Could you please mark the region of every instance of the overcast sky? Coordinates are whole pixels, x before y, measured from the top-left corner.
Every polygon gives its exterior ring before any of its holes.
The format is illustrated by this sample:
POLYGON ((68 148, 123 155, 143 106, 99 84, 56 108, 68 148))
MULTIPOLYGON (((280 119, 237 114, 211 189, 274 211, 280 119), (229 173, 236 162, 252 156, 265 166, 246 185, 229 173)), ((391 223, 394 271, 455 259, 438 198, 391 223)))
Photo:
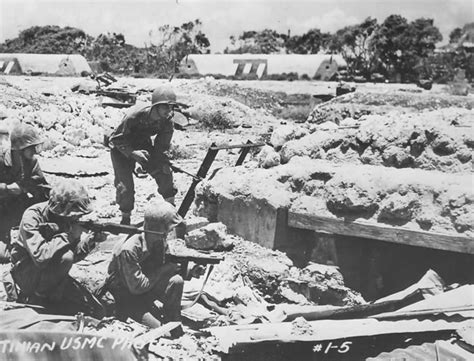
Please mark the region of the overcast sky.
POLYGON ((119 32, 124 34, 127 42, 139 46, 150 40, 149 32, 164 24, 178 25, 199 18, 203 24, 203 32, 208 36, 213 51, 222 51, 229 43, 229 36, 239 34, 245 30, 261 30, 267 27, 285 33, 290 30, 292 34, 300 34, 312 28, 333 32, 347 25, 359 23, 369 16, 376 17, 381 23, 389 14, 399 14, 410 20, 421 17, 433 18, 436 26, 440 29, 446 42, 450 31, 456 27, 460 27, 474 19, 473 6, 474 0, 288 0, 118 0, 0 0, 0 42, 16 37, 19 31, 34 25, 53 25, 77 27, 95 36, 103 32, 119 32))

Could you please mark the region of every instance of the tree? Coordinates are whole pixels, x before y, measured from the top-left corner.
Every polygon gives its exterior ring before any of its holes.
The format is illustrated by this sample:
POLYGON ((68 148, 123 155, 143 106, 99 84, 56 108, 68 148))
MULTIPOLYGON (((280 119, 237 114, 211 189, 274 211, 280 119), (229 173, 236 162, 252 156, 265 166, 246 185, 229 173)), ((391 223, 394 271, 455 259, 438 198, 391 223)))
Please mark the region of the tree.
POLYGON ((458 27, 457 27, 450 32, 449 37, 449 43, 452 44, 458 43, 462 35, 462 29, 458 27))
POLYGON ((419 66, 433 53, 436 43, 442 40, 442 36, 437 27, 434 26, 432 19, 419 18, 408 24, 406 19, 399 15, 390 15, 374 33, 373 44, 377 56, 380 60, 379 67, 379 71, 391 76, 395 76, 401 81, 405 80, 414 81, 418 79, 419 75, 417 69, 425 69, 419 66))
POLYGON ((372 45, 372 41, 374 33, 379 27, 377 20, 369 17, 360 24, 345 27, 337 31, 328 41, 328 50, 332 52, 341 53, 348 64, 349 71, 353 73, 359 73, 369 77, 369 75, 373 69, 377 60, 374 55, 374 49, 372 45))
POLYGON ((54 53, 65 53, 63 54, 79 53, 83 51, 87 43, 92 38, 86 34, 83 30, 71 27, 63 27, 47 25, 49 26, 34 26, 20 32, 17 38, 10 40, 6 40, 4 44, 0 45, 0 52, 5 52, 20 53, 18 52, 43 54, 54 53))
POLYGON ((150 66, 160 73, 169 75, 177 71, 178 64, 187 54, 200 54, 209 52, 210 43, 207 37, 201 30, 202 24, 200 20, 196 20, 185 23, 178 27, 174 27, 169 25, 164 25, 159 27, 157 32, 149 31, 150 42, 147 46, 147 62, 150 68, 150 66))
POLYGON ((298 35, 292 36, 288 38, 285 44, 287 51, 291 53, 302 54, 315 54, 319 52, 323 49, 327 47, 331 38, 331 34, 327 33, 323 33, 318 29, 312 29, 302 35, 298 35))
POLYGON ((230 37, 232 47, 224 49, 224 53, 235 54, 251 53, 256 54, 266 54, 279 53, 285 51, 285 43, 288 37, 273 30, 269 29, 265 29, 261 31, 244 31, 237 39, 233 36, 230 37))

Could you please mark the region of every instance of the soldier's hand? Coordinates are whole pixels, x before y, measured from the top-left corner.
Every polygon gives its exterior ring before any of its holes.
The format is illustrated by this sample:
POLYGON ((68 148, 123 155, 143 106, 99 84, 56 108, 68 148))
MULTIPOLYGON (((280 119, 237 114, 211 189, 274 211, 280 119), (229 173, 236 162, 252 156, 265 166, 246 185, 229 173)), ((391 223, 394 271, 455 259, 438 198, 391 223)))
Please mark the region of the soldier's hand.
POLYGON ((7 189, 10 194, 18 195, 22 193, 23 193, 23 191, 21 187, 20 187, 18 183, 7 184, 7 189))
POLYGON ((49 240, 54 236, 57 234, 61 233, 59 227, 56 223, 41 223, 43 224, 39 224, 38 228, 39 232, 42 236, 44 239, 49 240))
POLYGON ((142 165, 146 165, 146 164, 148 161, 150 156, 148 152, 145 150, 136 150, 131 153, 131 158, 142 165))

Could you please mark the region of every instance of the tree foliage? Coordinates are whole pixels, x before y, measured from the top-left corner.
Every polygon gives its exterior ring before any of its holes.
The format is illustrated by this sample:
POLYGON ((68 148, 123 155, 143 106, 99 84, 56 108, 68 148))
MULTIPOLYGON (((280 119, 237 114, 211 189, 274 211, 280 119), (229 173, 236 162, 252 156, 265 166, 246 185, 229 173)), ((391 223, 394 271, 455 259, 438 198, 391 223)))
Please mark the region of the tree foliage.
POLYGON ((398 80, 415 80, 419 75, 416 70, 421 62, 433 53, 436 43, 442 40, 442 36, 437 27, 434 26, 432 19, 419 18, 410 23, 403 17, 399 15, 392 15, 387 17, 374 34, 372 45, 375 50, 375 55, 380 59, 379 70, 389 76, 395 76, 401 78, 398 80))
POLYGON ((295 35, 288 38, 285 44, 286 46, 287 52, 291 53, 302 54, 315 54, 327 48, 333 36, 329 33, 324 33, 319 29, 314 28, 305 33, 301 35, 295 35))
POLYGON ((328 47, 331 52, 339 53, 344 57, 347 62, 349 67, 349 71, 355 74, 362 74, 367 76, 373 69, 376 61, 374 54, 375 51, 372 45, 372 41, 374 34, 379 28, 377 20, 369 17, 360 24, 345 27, 337 31, 331 39, 328 47))
POLYGON ((177 71, 178 64, 183 58, 189 54, 200 54, 209 52, 210 42, 206 35, 201 31, 202 25, 201 20, 198 19, 185 23, 178 27, 167 25, 160 26, 156 32, 152 31, 149 32, 150 41, 147 47, 147 66, 153 68, 160 73, 169 75, 177 71))
POLYGON ((0 45, 0 52, 22 53, 37 53, 41 54, 56 53, 63 53, 68 54, 81 52, 85 49, 86 45, 92 38, 79 29, 71 27, 63 27, 47 25, 49 26, 34 26, 20 32, 18 37, 11 40, 6 40, 5 43, 0 45))
POLYGON ((224 50, 225 53, 234 54, 242 54, 246 53, 259 54, 265 54, 280 53, 285 51, 285 44, 287 36, 279 33, 274 30, 265 29, 261 31, 244 31, 237 39, 233 36, 230 37, 231 47, 224 50))

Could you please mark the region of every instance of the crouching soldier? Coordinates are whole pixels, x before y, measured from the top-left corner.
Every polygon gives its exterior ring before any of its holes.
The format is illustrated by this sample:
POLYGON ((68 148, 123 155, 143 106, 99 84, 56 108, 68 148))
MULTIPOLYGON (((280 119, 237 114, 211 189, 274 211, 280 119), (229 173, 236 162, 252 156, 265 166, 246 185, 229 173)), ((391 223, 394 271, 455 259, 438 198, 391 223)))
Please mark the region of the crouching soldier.
POLYGON ((183 279, 178 274, 178 265, 164 262, 167 249, 166 237, 169 231, 182 221, 175 208, 167 202, 162 200, 151 202, 146 208, 144 218, 144 233, 130 236, 116 246, 113 253, 113 257, 108 269, 109 275, 106 282, 107 288, 115 298, 117 318, 125 320, 130 317, 152 328, 159 327, 162 322, 179 321, 181 316, 181 299, 183 291, 183 279), (163 305, 162 315, 154 305, 156 300, 160 300, 163 305))
MULTIPOLYGON (((30 205, 47 200, 48 186, 35 155, 38 151, 37 146, 43 142, 35 128, 29 125, 18 123, 13 128, 10 135, 10 147, 2 147, 0 150, 0 263, 4 263, 9 261, 10 235, 10 229, 19 225, 24 211, 30 205)), ((6 129, 0 129, 2 139, 8 136, 6 129)))
POLYGON ((60 312, 74 314, 77 310, 71 309, 72 305, 66 305, 65 296, 69 299, 73 297, 71 291, 74 287, 70 284, 72 280, 68 275, 73 263, 80 260, 88 254, 94 245, 94 235, 83 235, 84 229, 77 224, 80 217, 91 212, 89 197, 86 190, 79 182, 71 180, 58 183, 51 191, 49 201, 33 205, 25 211, 21 221, 18 239, 12 240, 11 258, 13 265, 11 273, 19 292, 19 301, 34 304, 40 304, 60 312))
POLYGON ((155 179, 158 186, 158 191, 164 199, 174 205, 174 197, 177 191, 174 187, 172 174, 167 153, 169 149, 174 129, 173 123, 174 109, 176 102, 176 96, 173 90, 167 86, 161 86, 154 90, 150 106, 133 108, 129 114, 125 116, 120 125, 113 131, 108 140, 108 144, 111 148, 111 158, 115 176, 116 200, 122 213, 121 224, 130 224, 131 213, 134 207, 134 184, 133 173, 137 162, 155 179), (150 137, 155 136, 153 143, 150 137))

